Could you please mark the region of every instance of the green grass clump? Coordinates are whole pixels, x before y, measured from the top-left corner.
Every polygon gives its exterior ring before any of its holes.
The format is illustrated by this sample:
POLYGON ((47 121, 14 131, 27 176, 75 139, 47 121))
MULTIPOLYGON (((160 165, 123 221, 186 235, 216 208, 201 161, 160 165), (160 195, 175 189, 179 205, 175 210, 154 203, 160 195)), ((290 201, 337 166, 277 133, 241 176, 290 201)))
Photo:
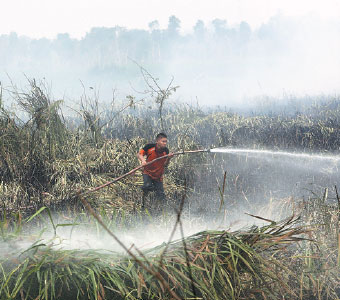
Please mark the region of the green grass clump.
POLYGON ((21 254, 1 259, 0 299, 174 299, 172 295, 163 282, 148 272, 142 265, 146 265, 160 276, 180 299, 203 299, 249 299, 265 294, 275 298, 284 292, 288 299, 293 299, 294 293, 283 280, 285 276, 277 271, 290 272, 290 267, 280 265, 275 257, 287 249, 289 245, 302 239, 304 229, 292 226, 297 220, 290 219, 279 224, 273 223, 264 227, 255 227, 243 232, 211 231, 201 232, 187 238, 154 248, 138 255, 138 261, 116 253, 99 251, 69 250, 54 249, 52 244, 35 244, 21 254))

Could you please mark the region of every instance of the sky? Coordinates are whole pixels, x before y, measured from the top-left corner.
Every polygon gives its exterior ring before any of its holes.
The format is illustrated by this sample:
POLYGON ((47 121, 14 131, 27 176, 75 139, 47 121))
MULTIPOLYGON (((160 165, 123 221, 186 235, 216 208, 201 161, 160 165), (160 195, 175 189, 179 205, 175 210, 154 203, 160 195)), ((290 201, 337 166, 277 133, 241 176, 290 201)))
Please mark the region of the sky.
POLYGON ((301 16, 311 14, 327 19, 332 18, 340 18, 340 0, 227 0, 104 0, 15 0, 7 1, 1 0, 6 3, 1 3, 0 34, 7 34, 13 32, 34 38, 48 37, 53 39, 59 33, 69 33, 72 38, 81 38, 93 27, 108 27, 121 26, 129 28, 142 28, 147 29, 150 22, 154 20, 158 20, 162 29, 167 26, 168 18, 173 14, 181 20, 182 31, 189 31, 199 18, 207 23, 217 18, 224 19, 231 25, 246 21, 255 29, 271 17, 279 13, 289 16, 301 16))

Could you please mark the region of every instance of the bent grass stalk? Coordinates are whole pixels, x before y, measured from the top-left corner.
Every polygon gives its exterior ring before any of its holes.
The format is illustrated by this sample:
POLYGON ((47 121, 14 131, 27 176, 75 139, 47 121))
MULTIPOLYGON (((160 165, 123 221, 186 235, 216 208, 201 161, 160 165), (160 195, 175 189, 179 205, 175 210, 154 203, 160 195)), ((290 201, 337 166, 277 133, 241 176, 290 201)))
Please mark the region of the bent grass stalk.
POLYGON ((170 293, 175 299, 182 300, 177 295, 170 287, 166 281, 164 279, 159 272, 157 272, 149 267, 147 266, 132 253, 116 236, 115 234, 111 232, 98 215, 97 215, 89 204, 83 197, 79 196, 82 202, 86 208, 91 214, 107 232, 135 261, 137 263, 144 269, 160 281, 160 282, 170 293))
MULTIPOLYGON (((128 299, 148 299, 152 297, 156 299, 174 299, 176 294, 179 300, 184 298, 201 299, 239 299, 243 297, 252 297, 258 294, 257 289, 261 289, 262 293, 275 295, 283 289, 287 289, 280 278, 276 273, 274 266, 280 267, 273 256, 280 254, 281 249, 286 249, 287 245, 301 240, 305 229, 294 227, 296 220, 292 218, 277 224, 273 223, 261 228, 253 228, 249 231, 231 233, 224 231, 215 231, 201 232, 189 237, 154 248, 142 253, 138 251, 139 257, 129 253, 130 258, 113 253, 105 254, 101 252, 89 250, 85 251, 77 250, 57 250, 49 245, 36 244, 16 258, 9 258, 1 261, 2 273, 0 299, 15 299, 21 295, 25 298, 34 297, 49 299, 118 299, 122 297, 128 299), (272 253, 272 258, 265 257, 265 253, 272 253), (22 261, 18 264, 14 263, 13 259, 22 261), (160 266, 160 257, 162 262, 160 266)), ((105 225, 97 215, 99 224, 105 225)))

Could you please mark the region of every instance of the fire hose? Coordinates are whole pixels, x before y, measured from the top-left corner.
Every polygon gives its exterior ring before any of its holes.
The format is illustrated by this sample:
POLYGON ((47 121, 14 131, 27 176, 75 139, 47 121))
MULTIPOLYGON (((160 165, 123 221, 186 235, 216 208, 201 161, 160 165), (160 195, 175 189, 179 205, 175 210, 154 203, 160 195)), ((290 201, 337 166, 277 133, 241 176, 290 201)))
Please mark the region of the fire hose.
POLYGON ((83 195, 91 193, 97 191, 114 183, 128 176, 133 174, 138 170, 152 164, 157 161, 163 159, 167 158, 170 156, 174 156, 184 154, 189 154, 206 152, 210 152, 210 149, 202 149, 198 150, 195 150, 183 151, 167 154, 163 156, 157 158, 143 165, 141 165, 122 175, 104 184, 87 191, 83 193, 83 195))

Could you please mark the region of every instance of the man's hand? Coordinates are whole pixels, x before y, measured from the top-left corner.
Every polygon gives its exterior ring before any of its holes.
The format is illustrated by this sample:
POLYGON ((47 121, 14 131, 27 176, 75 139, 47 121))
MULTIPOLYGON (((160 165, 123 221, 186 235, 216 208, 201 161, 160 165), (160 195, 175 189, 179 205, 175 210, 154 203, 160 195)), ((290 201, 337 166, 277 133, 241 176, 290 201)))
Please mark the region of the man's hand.
POLYGON ((168 157, 169 159, 173 157, 174 155, 174 153, 172 152, 168 154, 168 157))
POLYGON ((142 167, 143 166, 147 163, 144 156, 139 153, 138 152, 137 157, 141 163, 142 167))

